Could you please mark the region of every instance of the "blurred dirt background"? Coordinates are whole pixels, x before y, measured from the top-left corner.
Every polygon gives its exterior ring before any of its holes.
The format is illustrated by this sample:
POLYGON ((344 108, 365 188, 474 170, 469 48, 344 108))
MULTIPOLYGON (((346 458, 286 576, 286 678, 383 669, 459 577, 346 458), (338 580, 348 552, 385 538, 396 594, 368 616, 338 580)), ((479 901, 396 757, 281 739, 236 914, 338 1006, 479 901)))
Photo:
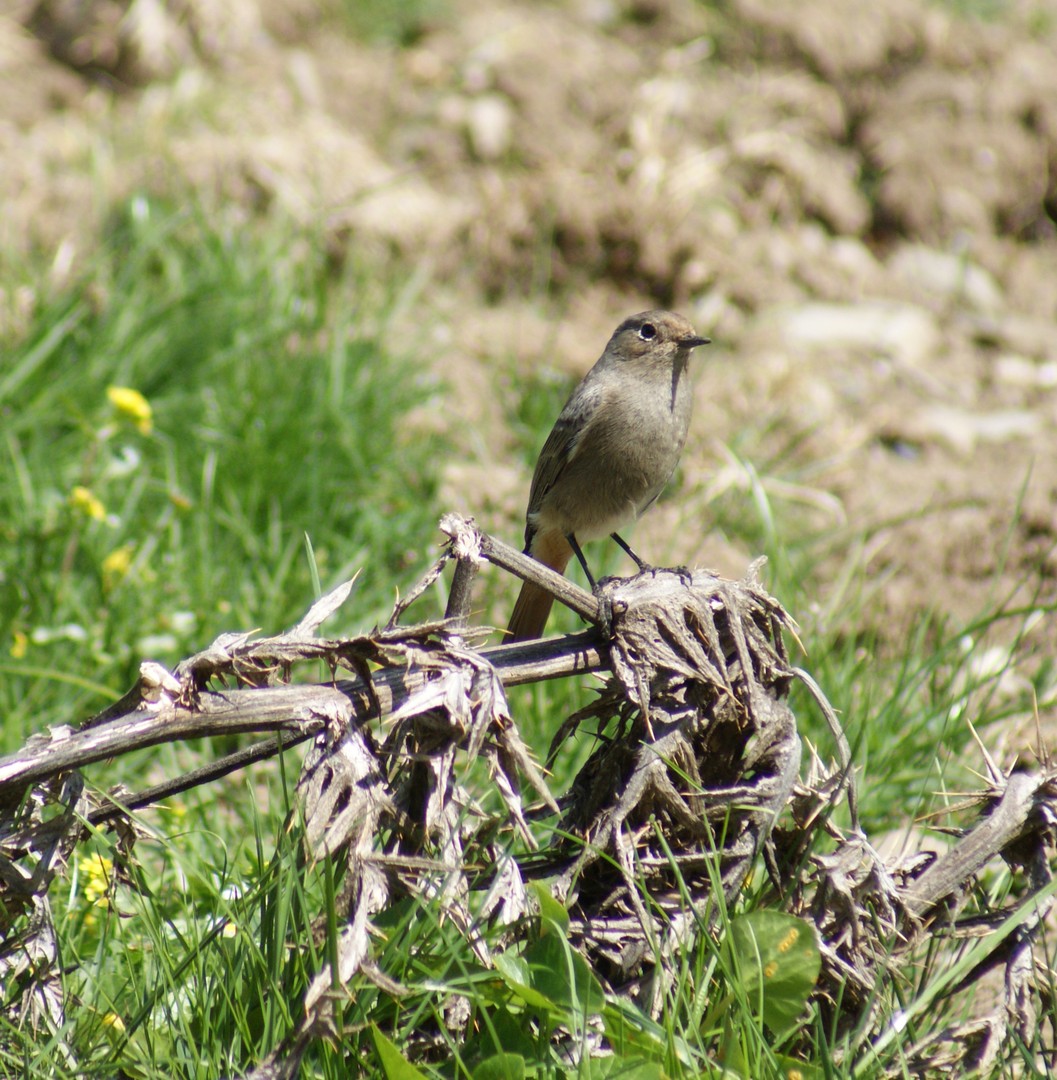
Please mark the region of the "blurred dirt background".
MULTIPOLYGON (((922 608, 966 619, 1008 597, 1035 607, 1057 601, 1057 3, 915 0, 557 0, 553 3, 455 0, 84 0, 0 0, 0 250, 7 265, 46 256, 57 289, 86 265, 114 203, 139 193, 200 200, 249 221, 266 214, 290 215, 321 237, 336 265, 354 256, 408 282, 408 304, 394 327, 430 376, 454 389, 423 422, 446 426, 460 450, 446 468, 445 508, 468 510, 503 537, 519 539, 531 465, 516 432, 515 374, 533 373, 539 387, 587 369, 624 315, 656 304, 679 308, 716 344, 700 352, 696 415, 676 498, 666 500, 636 529, 636 547, 653 557, 709 566, 739 577, 756 553, 721 524, 738 499, 753 506, 751 484, 811 536, 813 618, 839 620, 850 580, 865 566, 872 618, 897 632, 922 608)), ((8 335, 30 318, 38 297, 0 277, 0 318, 8 335)), ((1020 649, 1052 656, 1057 634, 1050 614, 1035 621, 1020 649)), ((503 622, 499 599, 483 615, 503 622)))

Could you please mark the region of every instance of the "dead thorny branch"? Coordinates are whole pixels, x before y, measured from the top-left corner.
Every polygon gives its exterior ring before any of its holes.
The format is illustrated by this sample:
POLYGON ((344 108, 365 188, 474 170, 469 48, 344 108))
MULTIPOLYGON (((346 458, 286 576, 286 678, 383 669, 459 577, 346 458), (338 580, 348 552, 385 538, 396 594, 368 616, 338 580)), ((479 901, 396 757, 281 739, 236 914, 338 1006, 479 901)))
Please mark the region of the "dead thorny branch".
POLYGON ((379 968, 372 954, 371 920, 400 895, 435 899, 486 966, 495 951, 523 938, 533 906, 528 880, 545 880, 570 913, 569 936, 613 993, 632 996, 653 1015, 662 1008, 680 950, 695 935, 714 932, 719 905, 734 902, 762 849, 778 902, 816 926, 825 963, 818 998, 847 1029, 877 1003, 877 980, 894 978, 927 935, 958 936, 969 926, 960 916, 983 868, 998 856, 1023 870, 1021 889, 1008 908, 974 912, 978 969, 1004 966, 1004 991, 995 1010, 944 1041, 915 1048, 923 1071, 959 1053, 962 1064, 992 1062, 1010 1033, 1023 1039, 1034 1020, 1032 943, 1051 902, 1049 861, 1056 774, 1047 762, 1039 774, 992 772, 979 822, 938 860, 914 853, 886 862, 857 826, 850 753, 836 718, 810 676, 790 664, 782 637, 792 621, 750 573, 742 583, 701 571, 658 571, 606 582, 592 595, 458 518, 444 519, 448 549, 381 628, 357 638, 319 638, 319 628, 352 594, 351 582, 322 598, 293 630, 272 638, 230 633, 170 671, 149 661, 126 697, 75 730, 65 727, 42 733, 0 763, 0 880, 5 916, 0 975, 20 990, 6 997, 13 1022, 58 1025, 64 1012, 47 890, 90 825, 117 824, 132 844, 131 812, 310 740, 297 787, 308 852, 341 860, 339 970, 321 970, 305 998, 303 1021, 268 1067, 288 1068, 311 1038, 329 1031, 334 988, 361 974, 394 996, 406 991, 379 968), (602 678, 596 699, 557 728, 550 757, 576 729, 592 724, 597 746, 566 792, 557 797, 523 741, 505 698, 510 685, 589 672, 602 678), (483 561, 538 582, 595 626, 581 634, 526 644, 477 647, 483 632, 467 626, 473 575, 483 561), (81 769, 158 743, 219 734, 268 733, 268 737, 183 776, 138 792, 88 793, 81 769), (828 767, 814 754, 801 778, 801 742, 786 697, 798 677, 818 701, 834 731, 839 763, 828 767), (445 620, 405 627, 401 617, 452 560, 457 564, 445 620), (466 765, 483 760, 502 814, 485 812, 466 765), (323 661, 335 675, 326 684, 290 683, 291 672, 307 661, 323 661), (835 826, 832 809, 845 798, 852 808, 850 832, 835 826))

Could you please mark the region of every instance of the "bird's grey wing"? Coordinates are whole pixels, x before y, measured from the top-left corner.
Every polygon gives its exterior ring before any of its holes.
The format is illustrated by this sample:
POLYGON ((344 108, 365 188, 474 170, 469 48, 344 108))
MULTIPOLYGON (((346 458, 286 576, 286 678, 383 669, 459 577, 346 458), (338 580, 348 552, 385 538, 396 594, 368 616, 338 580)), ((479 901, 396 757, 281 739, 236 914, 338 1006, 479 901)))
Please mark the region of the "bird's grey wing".
MULTIPOLYGON (((582 383, 564 407, 541 450, 531 484, 527 512, 529 518, 538 512, 546 495, 558 481, 569 462, 574 456, 600 400, 600 395, 596 387, 582 383)), ((534 529, 530 521, 526 525, 526 545, 530 544, 534 529)))

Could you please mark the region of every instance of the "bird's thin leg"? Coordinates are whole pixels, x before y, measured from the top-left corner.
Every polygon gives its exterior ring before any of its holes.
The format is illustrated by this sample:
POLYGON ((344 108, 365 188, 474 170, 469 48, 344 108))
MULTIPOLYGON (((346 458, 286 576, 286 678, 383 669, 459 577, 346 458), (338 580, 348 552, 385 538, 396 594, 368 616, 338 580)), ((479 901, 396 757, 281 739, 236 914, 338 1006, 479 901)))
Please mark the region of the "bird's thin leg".
POLYGON ((616 532, 612 532, 611 537, 636 564, 640 572, 645 572, 653 569, 653 567, 640 558, 635 552, 616 532))
POLYGON ((592 592, 596 589, 596 583, 594 578, 590 571, 584 555, 576 539, 574 534, 571 532, 566 534, 566 538, 570 545, 586 576, 592 592))
POLYGON ((586 576, 592 592, 599 599, 599 619, 598 624, 605 638, 611 638, 613 634, 611 601, 608 596, 599 591, 599 587, 589 569, 584 555, 573 533, 569 532, 566 537, 586 576))

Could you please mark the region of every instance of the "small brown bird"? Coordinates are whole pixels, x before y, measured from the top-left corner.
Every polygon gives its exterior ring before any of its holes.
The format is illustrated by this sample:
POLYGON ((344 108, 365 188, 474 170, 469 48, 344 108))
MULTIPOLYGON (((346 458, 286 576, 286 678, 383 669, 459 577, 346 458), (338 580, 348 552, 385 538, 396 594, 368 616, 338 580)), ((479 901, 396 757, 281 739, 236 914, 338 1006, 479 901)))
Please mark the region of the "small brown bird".
MULTIPOLYGON (((692 389, 687 366, 693 349, 707 343, 679 313, 655 310, 632 315, 617 327, 603 353, 566 402, 540 454, 533 477, 526 516, 525 552, 561 574, 575 553, 593 587, 593 580, 579 545, 609 535, 644 569, 645 565, 615 532, 647 511, 673 474, 684 446, 692 409, 692 389)), ((551 594, 527 582, 522 587, 508 626, 508 641, 538 637, 543 632, 553 601, 551 594)))

